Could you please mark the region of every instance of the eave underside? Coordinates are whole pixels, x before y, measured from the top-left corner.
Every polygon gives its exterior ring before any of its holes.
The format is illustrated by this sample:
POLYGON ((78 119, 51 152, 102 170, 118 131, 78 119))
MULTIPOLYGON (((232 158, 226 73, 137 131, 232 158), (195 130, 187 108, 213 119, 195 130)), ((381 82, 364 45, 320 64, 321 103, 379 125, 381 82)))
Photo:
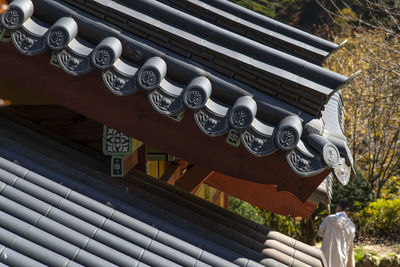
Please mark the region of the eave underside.
POLYGON ((289 169, 285 159, 284 152, 279 151, 269 156, 258 158, 250 154, 242 147, 237 148, 225 143, 225 136, 216 137, 212 138, 201 133, 195 125, 191 116, 185 116, 179 124, 167 117, 159 115, 149 104, 145 92, 139 92, 134 95, 121 97, 113 95, 106 91, 103 84, 98 78, 99 72, 93 72, 77 78, 72 78, 65 75, 62 70, 50 65, 48 61, 50 54, 33 57, 28 57, 21 55, 9 44, 3 44, 0 53, 3 64, 1 76, 50 99, 94 120, 119 130, 135 138, 176 156, 186 159, 191 162, 231 176, 257 183, 276 185, 278 191, 287 191, 292 193, 304 202, 331 171, 326 170, 317 175, 309 177, 299 177, 289 169))

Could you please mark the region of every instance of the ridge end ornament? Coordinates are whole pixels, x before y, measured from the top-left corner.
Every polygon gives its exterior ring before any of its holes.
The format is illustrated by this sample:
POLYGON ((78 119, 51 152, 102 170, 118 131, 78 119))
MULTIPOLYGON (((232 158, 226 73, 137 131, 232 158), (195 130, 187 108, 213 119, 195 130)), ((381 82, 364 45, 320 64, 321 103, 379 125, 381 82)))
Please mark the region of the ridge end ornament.
POLYGON ((192 80, 185 90, 183 94, 183 99, 184 105, 188 108, 193 110, 197 110, 203 107, 206 103, 210 97, 211 95, 212 88, 211 83, 206 77, 201 76, 192 80))
POLYGON ((286 160, 291 170, 298 175, 303 177, 307 177, 316 175, 320 173, 325 170, 327 166, 319 154, 315 151, 309 149, 307 150, 312 151, 313 157, 305 154, 297 148, 286 152, 286 160))
POLYGON ((258 133, 252 129, 251 128, 242 133, 241 138, 243 144, 246 149, 252 154, 258 157, 269 155, 276 151, 277 149, 272 136, 265 136, 258 133))
POLYGON ((294 149, 297 145, 300 140, 302 133, 303 129, 302 124, 300 120, 297 116, 288 116, 281 120, 281 121, 278 128, 276 136, 276 143, 279 148, 285 151, 289 151, 294 149))
POLYGON ((26 31, 22 26, 20 29, 18 29, 11 33, 11 38, 14 45, 16 47, 18 51, 25 55, 31 56, 35 55, 40 54, 46 51, 46 45, 44 39, 45 38, 37 37, 35 36, 26 31))
POLYGON ((122 45, 120 41, 116 38, 114 37, 108 37, 104 39, 94 48, 94 49, 92 53, 91 59, 93 66, 101 70, 105 70, 112 67, 116 60, 121 56, 122 52, 122 45))
POLYGON ((62 28, 55 28, 57 29, 53 29, 48 36, 48 41, 47 41, 50 48, 55 49, 58 47, 61 47, 67 44, 68 34, 66 30, 62 28))
POLYGON ((334 145, 330 143, 331 144, 326 144, 323 149, 323 158, 325 162, 329 167, 333 168, 339 164, 340 156, 340 154, 338 150, 334 145))
POLYGON ((138 91, 139 89, 136 82, 136 77, 134 76, 130 77, 126 77, 126 76, 119 73, 112 68, 105 71, 103 71, 102 75, 103 81, 106 87, 112 94, 120 96, 123 96, 132 94, 138 91))
POLYGON ((305 137, 306 142, 317 151, 321 154, 325 163, 331 168, 333 168, 338 165, 340 158, 340 153, 338 149, 334 144, 324 137, 320 135, 316 134, 310 134, 305 137))
POLYGON ((277 128, 273 125, 266 123, 262 121, 257 118, 255 118, 251 126, 247 129, 241 134, 241 138, 243 145, 246 149, 249 152, 255 156, 259 157, 269 155, 273 153, 278 149, 274 141, 274 136, 277 128))
POLYGON ((256 103, 251 97, 247 96, 243 96, 239 98, 238 98, 232 108, 229 115, 229 122, 232 128, 241 132, 247 129, 252 123, 256 115, 257 111, 257 105, 256 103))
POLYGON ((351 166, 349 166, 346 164, 346 160, 344 158, 340 158, 339 162, 333 169, 333 173, 334 177, 338 180, 341 185, 347 185, 350 179, 351 174, 352 170, 351 166))
POLYGON ((115 58, 115 56, 113 52, 110 48, 105 47, 101 47, 101 48, 95 50, 93 54, 93 65, 101 69, 108 68, 114 60, 115 58))
POLYGON ((159 57, 152 57, 145 62, 143 66, 139 70, 137 76, 137 81, 140 87, 147 91, 153 90, 157 88, 165 77, 167 70, 167 66, 164 60, 159 57))
POLYGON ((54 50, 60 50, 65 48, 76 36, 78 32, 78 26, 74 19, 70 17, 63 17, 58 19, 50 29, 46 37, 46 42, 49 47, 54 50))
POLYGON ((20 9, 14 8, 5 13, 3 16, 2 20, 2 24, 7 28, 13 30, 18 28, 22 25, 21 21, 23 21, 23 13, 20 9))
POLYGON ((92 70, 92 67, 91 62, 89 57, 84 57, 77 54, 73 51, 68 48, 66 48, 57 54, 57 60, 60 67, 66 72, 71 75, 77 76, 80 75, 84 74, 92 70))
POLYGON ((228 132, 229 128, 228 121, 226 117, 224 117, 218 116, 214 114, 205 107, 205 108, 201 109, 194 113, 194 118, 196 123, 203 133, 210 136, 217 136, 222 135, 228 132))
POLYGON ((0 21, 2 25, 6 28, 10 30, 15 30, 21 27, 23 23, 31 17, 33 13, 34 9, 34 7, 32 1, 28 0, 14 0, 7 6, 9 7, 7 11, 0 17, 1 21, 0 21))

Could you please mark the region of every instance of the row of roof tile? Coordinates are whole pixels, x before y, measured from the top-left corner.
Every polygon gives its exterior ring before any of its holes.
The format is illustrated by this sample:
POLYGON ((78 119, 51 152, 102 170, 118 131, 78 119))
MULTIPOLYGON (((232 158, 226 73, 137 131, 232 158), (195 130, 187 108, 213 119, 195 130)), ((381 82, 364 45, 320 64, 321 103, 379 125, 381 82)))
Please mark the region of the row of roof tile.
MULTIPOLYGON (((14 44, 19 51, 27 55, 34 55, 42 53, 48 49, 55 51, 58 64, 66 72, 73 75, 81 75, 95 68, 101 70, 104 83, 111 92, 117 95, 128 95, 142 89, 148 92, 148 99, 156 111, 164 115, 177 116, 186 109, 193 110, 195 123, 206 135, 213 136, 228 134, 229 143, 238 144, 239 139, 249 152, 257 156, 269 155, 279 149, 286 151, 286 159, 291 169, 300 176, 310 176, 318 174, 327 168, 334 170, 334 174, 341 182, 348 181, 352 164, 351 156, 343 134, 328 138, 332 131, 324 133, 324 118, 328 119, 332 128, 339 127, 340 122, 336 119, 343 109, 336 97, 331 98, 330 94, 336 90, 331 88, 323 94, 321 106, 330 98, 331 108, 319 122, 315 124, 312 116, 290 105, 299 93, 308 98, 298 103, 308 103, 307 110, 312 110, 312 101, 321 97, 321 91, 288 88, 278 89, 281 94, 276 98, 225 78, 212 72, 205 72, 206 68, 193 66, 191 61, 183 60, 180 56, 164 50, 156 50, 140 37, 123 32, 118 32, 104 23, 62 2, 46 0, 15 0, 10 5, 10 9, 1 18, 2 26, 12 31, 11 37, 14 44), (95 47, 90 43, 101 40, 95 47), (140 64, 130 61, 135 58, 140 64), (52 27, 45 23, 52 22, 52 27), (131 60, 123 59, 124 55, 131 60), (278 98, 285 99, 287 104, 278 98), (311 97, 306 94, 311 91, 311 97)), ((134 20, 142 19, 141 26, 147 33, 152 32, 160 39, 160 32, 168 33, 171 40, 177 40, 184 37, 192 43, 180 46, 185 49, 194 43, 203 45, 204 48, 192 50, 206 53, 210 47, 218 47, 223 55, 231 57, 233 61, 223 68, 238 66, 234 61, 248 56, 236 53, 252 51, 255 41, 244 38, 156 1, 128 2, 138 11, 110 0, 86 1, 94 5, 85 6, 72 0, 73 4, 89 12, 96 4, 98 12, 121 18, 128 17, 134 20), (184 25, 185 21, 202 32, 195 32, 198 36, 155 19, 161 15, 166 22, 184 25), (209 43, 206 39, 193 41, 197 38, 208 38, 209 33, 218 41, 209 43), (218 40, 231 40, 221 46, 218 40), (231 45, 237 48, 239 52, 232 52, 231 45), (160 27, 154 31, 153 27, 160 27), (150 14, 140 13, 145 11, 150 14), (179 34, 183 35, 176 39, 179 34)), ((308 68, 315 71, 313 75, 324 76, 324 80, 347 82, 346 78, 317 66, 279 51, 260 45, 264 54, 277 58, 271 70, 275 78, 267 78, 263 75, 264 82, 256 81, 255 85, 275 84, 279 87, 286 74, 297 64, 302 65, 296 70, 308 68), (285 69, 279 64, 287 64, 291 66, 285 69)), ((253 63, 243 69, 248 67, 257 72, 256 60, 248 58, 253 63)))
POLYGON ((93 158, 39 135, 12 122, 0 117, 0 213, 0 261, 8 265, 29 266, 41 266, 45 265, 58 266, 133 266, 326 266, 321 251, 222 209, 139 173, 129 177, 134 185, 129 185, 120 181, 117 186, 83 162, 96 162, 93 158))

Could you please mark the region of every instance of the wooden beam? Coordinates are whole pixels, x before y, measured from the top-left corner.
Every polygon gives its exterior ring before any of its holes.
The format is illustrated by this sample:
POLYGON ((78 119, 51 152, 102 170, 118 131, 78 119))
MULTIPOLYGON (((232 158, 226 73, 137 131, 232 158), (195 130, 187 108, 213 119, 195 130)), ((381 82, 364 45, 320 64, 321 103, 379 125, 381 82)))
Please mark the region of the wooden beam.
POLYGON ((188 162, 183 160, 179 160, 178 162, 171 162, 169 166, 163 175, 160 179, 172 185, 175 185, 176 181, 181 178, 182 175, 184 170, 188 167, 189 163, 188 162))
MULTIPOLYGON (((222 174, 214 171, 203 183, 206 184, 227 194, 229 194, 259 207, 275 213, 287 216, 309 218, 316 207, 316 205, 308 201, 304 203, 291 193, 284 191, 277 191, 277 186, 255 183, 222 174)), ((227 197, 224 204, 228 207, 227 197)), ((214 196, 212 200, 216 197, 214 196)))
POLYGON ((213 172, 212 170, 203 168, 198 166, 192 165, 188 170, 180 179, 176 181, 175 186, 176 186, 184 190, 189 192, 194 193, 203 181, 207 179, 213 172))
POLYGON ((180 178, 180 175, 178 171, 179 169, 179 164, 178 164, 174 162, 170 163, 163 175, 159 179, 173 185, 174 184, 176 180, 180 178))
MULTIPOLYGON (((54 103, 47 98, 18 85, 18 84, 12 81, 4 79, 5 78, 0 77, 0 95, 2 99, 11 101, 11 105, 53 105, 54 103)), ((2 62, 3 64, 3 59, 2 62)))

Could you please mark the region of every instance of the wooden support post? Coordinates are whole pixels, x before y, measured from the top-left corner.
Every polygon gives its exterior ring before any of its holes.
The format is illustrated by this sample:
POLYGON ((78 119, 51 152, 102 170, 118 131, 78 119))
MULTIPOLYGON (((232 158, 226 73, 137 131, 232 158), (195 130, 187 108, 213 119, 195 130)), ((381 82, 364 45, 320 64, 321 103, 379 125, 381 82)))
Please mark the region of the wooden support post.
POLYGON ((139 147, 137 151, 138 153, 138 162, 135 168, 147 174, 147 164, 148 160, 147 155, 147 146, 148 145, 144 144, 143 145, 139 147))
POLYGON ((228 200, 229 196, 227 193, 223 192, 223 206, 225 209, 229 209, 229 204, 228 200))
POLYGON ((219 206, 220 203, 217 201, 220 199, 221 195, 221 191, 220 191, 216 189, 216 190, 211 199, 211 202, 219 206))
POLYGON ((180 179, 176 181, 175 186, 176 186, 184 190, 192 193, 196 191, 197 187, 213 173, 213 171, 208 169, 203 168, 198 166, 193 166, 188 168, 188 170, 180 179))

